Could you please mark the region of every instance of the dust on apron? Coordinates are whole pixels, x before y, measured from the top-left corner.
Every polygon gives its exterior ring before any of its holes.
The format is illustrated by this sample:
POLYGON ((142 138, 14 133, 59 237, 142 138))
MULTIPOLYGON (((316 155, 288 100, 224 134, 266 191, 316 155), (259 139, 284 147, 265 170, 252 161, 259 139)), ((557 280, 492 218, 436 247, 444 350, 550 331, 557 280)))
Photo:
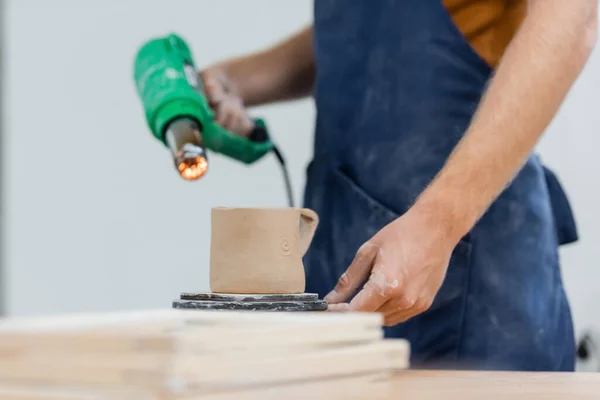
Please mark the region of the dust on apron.
MULTIPOLYGON (((492 72, 456 27, 440 0, 316 0, 314 11, 314 45, 317 68, 315 92, 317 115, 313 159, 307 170, 305 205, 318 212, 321 222, 305 260, 308 291, 326 295, 350 263, 358 247, 386 225, 404 213, 441 168, 468 126, 492 72)), ((575 346, 570 308, 564 291, 559 264, 558 245, 578 239, 568 202, 555 176, 545 168, 537 155, 533 154, 510 185, 493 204, 473 229, 459 243, 453 253, 445 282, 428 311, 404 323, 385 329, 386 337, 407 338, 411 343, 413 365, 420 367, 440 367, 525 370, 574 370, 575 346)))

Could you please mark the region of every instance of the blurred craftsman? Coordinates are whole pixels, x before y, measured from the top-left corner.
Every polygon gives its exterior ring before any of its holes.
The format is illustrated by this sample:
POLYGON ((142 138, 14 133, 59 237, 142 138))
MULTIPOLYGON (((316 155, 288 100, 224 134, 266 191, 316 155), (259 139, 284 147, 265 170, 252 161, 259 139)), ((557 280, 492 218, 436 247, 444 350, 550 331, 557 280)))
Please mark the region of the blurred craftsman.
POLYGON ((385 316, 386 335, 410 340, 413 366, 425 367, 563 371, 574 370, 575 350, 572 318, 561 275, 558 247, 578 239, 568 200, 555 176, 532 151, 585 65, 596 42, 598 0, 406 0, 384 1, 360 0, 318 0, 314 2, 314 25, 264 51, 218 63, 205 69, 201 75, 219 123, 243 136, 252 128, 245 107, 314 96, 317 112, 313 159, 308 168, 304 205, 318 212, 321 222, 306 258, 307 290, 325 296, 332 310, 380 312, 385 316))

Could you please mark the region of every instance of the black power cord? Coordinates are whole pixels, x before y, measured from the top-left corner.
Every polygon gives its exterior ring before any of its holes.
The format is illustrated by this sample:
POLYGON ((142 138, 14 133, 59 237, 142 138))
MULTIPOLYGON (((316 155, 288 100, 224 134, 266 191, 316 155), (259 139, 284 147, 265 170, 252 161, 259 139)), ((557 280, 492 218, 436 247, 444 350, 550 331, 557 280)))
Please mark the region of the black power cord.
MULTIPOLYGON (((279 162, 283 175, 287 194, 288 202, 289 207, 293 208, 294 204, 291 181, 289 175, 286 164, 285 159, 280 151, 276 145, 273 145, 272 150, 276 157, 279 162)), ((256 125, 250 135, 250 140, 258 142, 263 142, 269 139, 268 133, 264 126, 260 125, 256 125)))
POLYGON ((289 175, 285 160, 281 152, 278 147, 274 145, 272 150, 279 162, 283 175, 288 199, 288 203, 289 207, 294 207, 294 203, 292 189, 291 181, 289 175))

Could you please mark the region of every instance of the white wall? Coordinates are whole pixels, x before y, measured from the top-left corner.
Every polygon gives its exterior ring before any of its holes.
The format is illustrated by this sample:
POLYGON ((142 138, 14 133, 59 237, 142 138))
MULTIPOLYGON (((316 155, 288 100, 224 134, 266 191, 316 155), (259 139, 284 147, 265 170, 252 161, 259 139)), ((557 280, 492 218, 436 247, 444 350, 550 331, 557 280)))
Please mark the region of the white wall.
MULTIPOLYGON (((168 306, 183 291, 207 290, 210 213, 211 206, 287 206, 280 170, 272 155, 251 168, 211 154, 210 173, 199 183, 184 182, 175 174, 169 152, 149 134, 132 81, 132 62, 138 46, 149 38, 175 31, 187 39, 199 65, 266 46, 300 28, 312 19, 312 1, 251 0, 103 1, 57 0, 10 0, 7 9, 8 33, 6 110, 6 145, 2 155, 6 167, 5 228, 7 311, 11 314, 39 314, 52 312, 168 306)), ((314 115, 311 101, 255 110, 267 120, 287 159, 299 202, 304 180, 304 167, 309 158, 314 115)))
MULTIPOLYGON (((183 183, 173 171, 169 154, 148 132, 131 79, 132 60, 137 46, 148 38, 175 30, 187 38, 200 65, 225 57, 261 48, 288 34, 311 20, 312 0, 209 0, 146 1, 8 0, 8 33, 6 115, 7 146, 3 151, 7 186, 4 258, 7 266, 8 313, 13 314, 39 314, 60 311, 166 306, 182 291, 207 290, 210 207, 219 205, 244 206, 284 206, 286 202, 279 169, 271 156, 250 168, 217 156, 211 156, 211 172, 199 183, 183 183)), ((579 243, 562 250, 565 277, 579 330, 594 324, 600 328, 600 315, 594 306, 600 298, 600 268, 595 267, 600 257, 600 193, 596 171, 600 139, 596 134, 600 126, 597 90, 600 86, 600 56, 597 52, 541 143, 543 158, 557 171, 572 200, 582 239, 579 243)), ((289 162, 297 198, 299 202, 304 182, 304 167, 309 158, 314 113, 311 101, 302 102, 256 110, 266 117, 289 162)))

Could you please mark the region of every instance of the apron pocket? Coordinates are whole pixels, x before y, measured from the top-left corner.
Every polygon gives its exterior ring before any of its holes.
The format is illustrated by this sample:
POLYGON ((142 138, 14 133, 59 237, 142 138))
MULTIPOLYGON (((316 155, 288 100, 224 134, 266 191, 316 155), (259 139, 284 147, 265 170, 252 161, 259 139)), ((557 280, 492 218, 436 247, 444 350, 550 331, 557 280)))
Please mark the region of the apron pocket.
POLYGON ((365 206, 381 220, 385 221, 388 224, 402 215, 393 211, 384 205, 369 194, 354 181, 347 173, 344 169, 333 167, 333 173, 341 184, 346 187, 346 189, 353 193, 360 203, 365 206))
MULTIPOLYGON (((343 170, 345 169, 333 167, 333 172, 338 181, 346 187, 346 190, 351 192, 360 200, 361 204, 368 208, 373 213, 373 218, 380 222, 386 222, 379 228, 381 228, 399 217, 407 211, 411 207, 407 204, 399 205, 398 209, 402 212, 395 212, 389 207, 383 204, 368 193, 343 170)), ((461 246, 470 245, 471 243, 471 234, 468 233, 460 239, 458 244, 461 246)))

